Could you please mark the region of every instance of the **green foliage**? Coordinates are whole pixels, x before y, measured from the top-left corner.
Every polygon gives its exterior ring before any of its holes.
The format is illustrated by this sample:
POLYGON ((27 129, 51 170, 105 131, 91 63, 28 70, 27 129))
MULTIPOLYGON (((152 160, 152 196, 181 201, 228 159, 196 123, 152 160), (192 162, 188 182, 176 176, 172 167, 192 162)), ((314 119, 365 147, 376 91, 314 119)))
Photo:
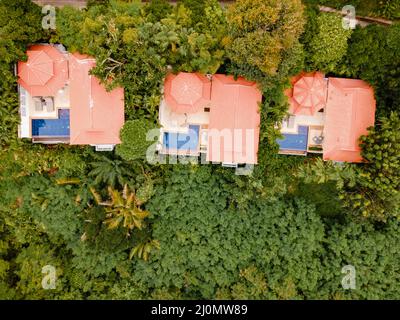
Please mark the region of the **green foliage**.
POLYGON ((357 223, 347 220, 342 224, 334 224, 327 234, 328 244, 327 251, 322 258, 324 267, 322 271, 324 280, 321 284, 319 290, 311 295, 312 298, 325 299, 355 299, 359 300, 370 299, 397 299, 400 293, 398 286, 391 285, 399 281, 399 269, 400 253, 398 249, 399 233, 399 223, 392 220, 383 228, 375 228, 371 223, 357 223), (351 265, 355 267, 356 275, 356 289, 352 290, 346 290, 340 285, 344 275, 341 271, 345 265, 351 265))
POLYGON ((125 89, 125 108, 128 118, 133 118, 145 115, 155 120, 156 108, 159 104, 160 86, 165 73, 166 64, 155 48, 151 46, 152 31, 145 27, 144 19, 141 15, 140 5, 136 2, 130 3, 113 2, 107 7, 92 6, 86 11, 70 8, 65 8, 59 12, 57 20, 58 37, 52 41, 58 41, 66 45, 69 51, 78 51, 95 56, 98 64, 92 73, 99 77, 110 88, 123 85, 125 89))
POLYGON ((25 50, 30 41, 34 42, 37 41, 43 37, 41 22, 41 12, 40 7, 27 0, 11 1, 13 0, 2 0, 0 4, 0 12, 3 17, 8 17, 2 20, 0 24, 1 32, 0 61, 10 63, 14 62, 18 59, 25 57, 25 50))
POLYGON ((187 9, 190 10, 190 18, 194 23, 195 24, 201 22, 205 14, 205 9, 207 1, 208 0, 178 0, 177 3, 178 6, 183 6, 187 9))
POLYGON ((42 174, 46 174, 60 178, 65 178, 75 176, 79 177, 85 174, 86 166, 86 158, 90 152, 88 148, 73 148, 63 145, 47 146, 36 144, 27 143, 19 141, 14 141, 10 146, 5 149, 3 153, 0 153, 0 169, 13 172, 19 177, 31 175, 35 173, 42 174))
POLYGON ((170 46, 171 50, 169 54, 166 58, 168 64, 172 66, 174 70, 191 72, 194 71, 199 71, 203 73, 215 73, 223 62, 224 56, 224 50, 226 42, 226 21, 224 12, 217 0, 206 0, 201 7, 196 1, 183 1, 174 9, 173 13, 169 18, 162 21, 161 27, 160 40, 168 33, 168 39, 171 41, 170 46), (200 10, 201 14, 197 11, 200 10))
POLYGON ((42 226, 43 230, 53 238, 53 241, 61 236, 65 241, 72 241, 78 238, 81 231, 81 226, 80 215, 83 208, 80 203, 76 201, 75 196, 76 191, 71 185, 63 186, 58 186, 50 180, 40 177, 30 179, 31 187, 27 188, 24 194, 25 198, 23 204, 22 210, 27 210, 35 221, 42 226))
POLYGON ((173 9, 172 5, 166 0, 152 0, 147 4, 145 5, 144 10, 147 20, 154 23, 161 20, 161 19, 165 18, 170 14, 172 13, 172 9, 173 9))
POLYGON ((271 298, 280 296, 281 283, 286 277, 291 277, 298 288, 304 291, 315 289, 318 276, 316 271, 319 267, 317 260, 311 258, 322 249, 318 243, 323 234, 323 227, 312 208, 300 202, 286 204, 279 202, 268 205, 264 201, 248 202, 247 206, 238 210, 231 195, 232 190, 225 185, 223 178, 208 167, 195 167, 187 170, 181 169, 173 171, 165 186, 158 188, 158 196, 150 201, 147 208, 160 218, 153 225, 153 237, 160 241, 160 250, 150 257, 149 263, 138 263, 134 276, 152 289, 169 287, 186 288, 187 295, 194 297, 214 298, 218 288, 231 288, 240 278, 239 271, 248 267, 255 262, 260 270, 264 273, 268 283, 268 289, 262 296, 271 298))
POLYGON ((385 1, 381 1, 379 2, 380 6, 377 12, 381 16, 385 17, 389 19, 400 19, 400 1, 398 0, 387 0, 385 1))
POLYGON ((90 164, 92 169, 87 176, 95 178, 94 183, 98 185, 104 184, 113 187, 120 186, 124 186, 133 175, 132 172, 132 168, 122 161, 118 159, 111 159, 106 156, 96 156, 96 160, 90 164))
POLYGON ((229 58, 235 63, 241 65, 247 65, 255 67, 270 76, 276 74, 280 65, 283 60, 283 54, 297 44, 298 38, 302 32, 304 23, 303 14, 303 9, 301 1, 295 0, 276 1, 276 0, 267 1, 257 0, 239 0, 228 9, 228 19, 229 33, 231 40, 227 52, 229 58))
POLYGON ((154 126, 150 122, 137 120, 126 121, 121 131, 121 144, 116 147, 116 152, 122 159, 126 160, 130 160, 145 159, 147 149, 150 145, 154 143, 153 141, 147 141, 147 135, 150 130, 154 129, 154 126))
POLYGON ((109 201, 105 202, 101 200, 101 196, 91 187, 91 191, 98 205, 103 206, 106 214, 106 218, 103 223, 110 229, 115 229, 121 226, 127 230, 127 234, 130 235, 131 230, 136 228, 141 230, 146 226, 144 219, 149 216, 149 212, 144 210, 140 207, 142 204, 140 200, 136 196, 134 192, 129 190, 126 183, 121 194, 118 190, 108 187, 108 192, 110 199, 109 201))
MULTIPOLYGON (((374 87, 378 105, 377 113, 381 116, 388 116, 391 111, 398 111, 400 107, 399 103, 400 99, 400 73, 399 75, 400 65, 399 47, 400 39, 400 26, 397 22, 391 26, 385 26, 373 24, 366 27, 358 27, 353 31, 349 40, 344 40, 348 36, 335 38, 335 36, 347 32, 343 29, 339 30, 330 38, 335 40, 326 39, 326 47, 331 53, 326 53, 326 55, 320 55, 318 51, 313 51, 311 45, 317 41, 318 37, 318 21, 323 15, 332 17, 332 14, 321 14, 313 7, 308 7, 306 11, 307 17, 306 32, 302 35, 301 40, 305 47, 306 51, 306 71, 313 71, 320 68, 336 75, 365 80, 374 87), (337 60, 342 55, 346 46, 348 47, 346 53, 338 63, 337 60), (334 57, 336 62, 327 64, 334 57), (334 55, 330 56, 333 51, 334 55), (336 48, 340 48, 339 52, 336 48), (315 64, 319 61, 319 65, 315 64)), ((345 5, 351 4, 356 6, 357 14, 360 15, 360 11, 368 7, 372 9, 389 1, 379 1, 379 5, 376 1, 326 1, 322 2, 340 9, 345 5)), ((337 21, 338 28, 340 29, 339 21, 337 21)))
POLYGON ((367 162, 358 167, 352 166, 345 167, 349 174, 343 174, 347 171, 337 170, 334 179, 338 181, 339 197, 342 201, 344 206, 358 217, 384 222, 390 218, 399 216, 400 191, 399 176, 399 138, 400 140, 399 131, 400 123, 398 115, 394 113, 388 118, 382 118, 379 123, 375 128, 371 128, 368 136, 361 137, 362 154, 367 162))
POLYGON ((337 72, 353 78, 360 78, 370 83, 376 88, 375 92, 378 104, 378 114, 388 116, 391 111, 398 111, 400 107, 400 24, 388 27, 373 25, 355 30, 350 40, 347 54, 338 68, 337 72))
POLYGON ((93 6, 105 6, 109 5, 110 1, 111 0, 88 0, 86 6, 89 8, 93 6))
POLYGON ((146 117, 155 122, 161 95, 160 88, 166 74, 168 64, 176 70, 208 72, 215 73, 223 61, 224 55, 224 47, 222 39, 225 35, 223 12, 216 1, 209 0, 206 5, 201 21, 192 21, 191 12, 182 5, 171 11, 161 2, 156 2, 146 5, 143 10, 138 2, 126 3, 112 1, 108 7, 91 6, 86 12, 70 8, 61 9, 57 19, 57 25, 58 35, 52 40, 64 43, 71 52, 75 50, 93 55, 97 60, 97 65, 92 73, 98 77, 110 88, 122 85, 125 89, 125 107, 127 118, 132 119, 146 117))
POLYGON ((46 245, 42 244, 38 245, 34 244, 30 244, 29 246, 21 250, 15 260, 17 267, 16 274, 18 277, 18 283, 16 284, 16 288, 24 299, 46 299, 53 298, 54 295, 62 291, 62 285, 57 286, 57 281, 60 285, 63 269, 62 266, 65 262, 61 253, 57 254, 54 247, 52 247, 48 244, 46 245), (56 288, 52 290, 44 290, 42 287, 42 279, 43 277, 42 268, 46 266, 50 266, 55 267, 57 280, 56 282, 56 288))
MULTIPOLYGON (((79 276, 82 277, 83 275, 88 277, 92 276, 97 277, 101 275, 109 275, 117 266, 119 262, 127 258, 127 256, 124 252, 118 251, 110 252, 95 248, 89 244, 84 242, 79 242, 70 247, 73 253, 72 264, 80 273, 79 276)), ((100 281, 103 282, 102 286, 104 286, 106 281, 100 281)), ((89 286, 94 283, 90 283, 89 286)))
POLYGON ((389 118, 382 118, 376 127, 371 129, 368 135, 361 138, 362 155, 367 162, 363 167, 360 179, 358 181, 362 186, 360 210, 363 216, 385 221, 391 216, 399 217, 400 208, 400 119, 398 114, 392 113, 389 118))
POLYGON ((327 181, 329 182, 319 184, 313 183, 305 184, 307 183, 300 183, 296 187, 289 195, 297 197, 301 197, 309 202, 314 204, 319 215, 325 218, 339 218, 343 215, 343 211, 339 197, 339 193, 334 182, 327 181))
POLYGON ((390 118, 381 118, 376 127, 370 128, 369 135, 361 137, 362 156, 364 157, 366 162, 358 166, 349 164, 342 166, 335 166, 330 163, 325 164, 321 160, 307 167, 302 167, 299 172, 299 176, 305 179, 305 182, 312 183, 326 183, 330 181, 335 181, 337 186, 339 197, 342 201, 343 206, 359 218, 375 220, 376 221, 385 222, 390 218, 399 216, 400 191, 399 160, 400 121, 399 117, 396 113, 392 113, 390 118))
POLYGON ((80 27, 84 20, 84 12, 70 6, 67 6, 57 12, 56 26, 57 30, 57 34, 53 35, 51 39, 52 42, 55 43, 59 42, 66 46, 70 52, 84 52, 85 40, 81 32, 80 27))
POLYGON ((160 245, 158 240, 151 240, 141 243, 140 243, 133 248, 130 253, 129 258, 132 259, 132 257, 136 256, 139 258, 145 260, 143 261, 148 261, 149 256, 151 252, 155 249, 159 249, 160 245))
MULTIPOLYGON (((42 30, 40 8, 28 1, 1 0, 0 12, 4 18, 0 24, 0 137, 0 299, 329 299, 395 299, 398 295, 400 255, 399 246, 398 198, 399 117, 390 112, 399 108, 399 26, 358 28, 352 34, 347 52, 340 63, 336 45, 345 43, 327 38, 318 25, 326 21, 317 12, 309 9, 306 31, 298 42, 304 22, 300 1, 238 1, 227 11, 215 0, 183 0, 175 7, 161 0, 145 4, 135 1, 91 1, 85 11, 67 7, 57 10, 57 29, 49 33, 42 30), (152 141, 146 141, 146 134, 157 122, 162 83, 169 66, 175 71, 227 72, 257 81, 262 92, 259 162, 250 176, 236 176, 232 170, 218 166, 178 165, 152 166, 144 161, 145 152, 152 141), (109 87, 125 86, 126 124, 121 133, 122 143, 115 153, 95 154, 92 148, 60 145, 39 145, 15 139, 18 120, 16 82, 13 72, 13 63, 22 58, 29 43, 45 41, 64 43, 69 50, 91 54, 97 58, 97 66, 93 72, 109 87), (386 115, 362 142, 365 163, 357 165, 338 165, 311 158, 278 156, 276 139, 280 134, 275 125, 285 116, 288 104, 284 92, 289 77, 304 69, 304 59, 308 69, 329 67, 332 73, 368 80, 376 89, 379 113, 386 115), (348 264, 355 265, 357 273, 357 289, 346 291, 341 287, 341 268, 348 264), (55 290, 42 290, 43 265, 55 265, 58 279, 55 290), (131 219, 131 213, 151 212, 142 224, 131 219), (310 51, 311 45, 334 50, 322 57, 318 51, 310 51), (107 199, 107 186, 113 191, 107 206, 97 204, 95 200, 107 199), (124 218, 127 226, 135 226, 131 232, 122 227, 124 218), (374 222, 359 221, 364 214, 374 222), (125 184, 136 193, 121 190, 125 184), (93 196, 91 187, 98 191, 93 196)), ((357 10, 385 5, 391 1, 349 1, 358 5, 357 10)), ((319 1, 339 5, 344 1, 319 1)), ((333 29, 338 25, 326 22, 333 29)))
POLYGON ((330 13, 322 13, 317 16, 315 22, 316 26, 315 35, 307 37, 308 42, 305 43, 305 48, 308 53, 307 57, 309 68, 312 70, 320 70, 326 72, 334 71, 337 65, 346 53, 348 45, 348 40, 351 36, 352 30, 343 28, 342 23, 342 16, 330 13))
POLYGON ((45 37, 41 24, 41 16, 40 7, 27 0, 21 0, 17 1, 9 0, 2 0, 0 3, 0 14, 2 18, 0 22, 0 74, 2 74, 0 81, 0 151, 2 146, 10 144, 15 138, 19 121, 18 114, 18 103, 16 77, 14 75, 14 65, 17 61, 26 59, 25 52, 28 44, 36 42, 45 37))
POLYGON ((304 0, 305 3, 314 5, 318 4, 327 6, 335 8, 341 10, 344 6, 349 5, 353 5, 356 9, 356 14, 359 16, 380 17, 390 19, 400 19, 400 0, 379 0, 381 1, 373 0, 304 0))

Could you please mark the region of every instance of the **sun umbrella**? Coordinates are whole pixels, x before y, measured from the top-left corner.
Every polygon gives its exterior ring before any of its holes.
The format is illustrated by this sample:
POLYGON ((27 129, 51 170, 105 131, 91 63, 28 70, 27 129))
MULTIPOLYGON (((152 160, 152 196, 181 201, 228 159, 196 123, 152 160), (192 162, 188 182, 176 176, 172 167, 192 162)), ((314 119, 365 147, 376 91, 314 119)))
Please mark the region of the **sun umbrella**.
POLYGON ((68 79, 68 64, 67 57, 55 47, 51 45, 33 45, 27 52, 28 60, 25 62, 20 61, 18 64, 18 68, 19 84, 33 96, 55 96, 60 89, 64 87, 68 79))
POLYGON ((325 80, 322 74, 318 72, 311 74, 306 74, 301 77, 294 83, 293 90, 293 94, 292 101, 294 105, 293 112, 294 114, 298 114, 313 115, 318 111, 325 106, 326 102, 327 89, 327 85, 325 80))
POLYGON ((209 79, 203 75, 196 73, 186 73, 182 72, 177 75, 173 75, 171 74, 167 76, 164 87, 164 93, 167 104, 173 112, 180 113, 195 113, 201 110, 210 100, 211 88, 211 83, 209 79))
POLYGON ((28 51, 28 62, 26 63, 26 67, 22 68, 19 74, 20 78, 26 83, 33 85, 42 86, 46 84, 53 76, 53 62, 49 56, 43 51, 28 51))

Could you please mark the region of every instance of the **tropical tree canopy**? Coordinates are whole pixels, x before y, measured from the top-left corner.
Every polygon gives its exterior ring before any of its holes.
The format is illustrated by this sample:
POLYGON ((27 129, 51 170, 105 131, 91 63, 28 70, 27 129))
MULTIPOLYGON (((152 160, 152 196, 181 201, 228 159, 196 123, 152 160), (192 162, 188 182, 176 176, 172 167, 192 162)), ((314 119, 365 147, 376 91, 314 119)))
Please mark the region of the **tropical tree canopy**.
POLYGON ((303 31, 304 20, 303 19, 303 6, 300 0, 283 0, 285 1, 271 0, 266 1, 260 0, 240 0, 231 5, 227 13, 228 28, 230 39, 230 43, 227 50, 228 57, 234 62, 240 64, 248 64, 257 68, 269 75, 275 74, 284 57, 284 53, 296 45, 298 38, 303 31))
MULTIPOLYGON (((400 295, 399 196, 400 108, 400 26, 396 21, 390 26, 373 24, 350 31, 341 29, 338 15, 319 12, 317 5, 328 5, 340 10, 349 2, 345 0, 242 0, 222 5, 216 0, 179 0, 175 6, 164 0, 149 1, 89 0, 84 10, 68 6, 57 9, 56 29, 43 30, 41 8, 28 0, 0 0, 0 9, 0 203, 0 299, 311 299, 398 299, 400 295), (250 176, 236 175, 234 170, 214 164, 154 164, 145 156, 159 137, 159 109, 165 73, 178 71, 231 74, 255 81, 263 94, 260 110, 260 137, 257 163, 250 176), (95 56, 97 63, 92 72, 109 89, 121 85, 125 92, 125 124, 120 133, 121 142, 114 151, 99 153, 93 147, 62 144, 44 145, 18 138, 19 110, 17 78, 14 73, 15 62, 25 60, 27 46, 37 43, 62 43, 70 53, 77 51, 95 56), (291 77, 304 70, 311 71, 328 71, 333 76, 363 79, 374 87, 377 101, 377 122, 360 141, 365 162, 359 164, 324 162, 319 155, 300 157, 278 154, 279 124, 287 114, 288 102, 285 93, 291 77), (342 284, 343 270, 355 269, 355 288, 346 290, 342 284), (47 282, 53 269, 57 273, 55 283, 47 282), (43 280, 56 288, 43 290, 43 280)), ((349 1, 356 5, 358 14, 397 19, 398 1, 349 1)))

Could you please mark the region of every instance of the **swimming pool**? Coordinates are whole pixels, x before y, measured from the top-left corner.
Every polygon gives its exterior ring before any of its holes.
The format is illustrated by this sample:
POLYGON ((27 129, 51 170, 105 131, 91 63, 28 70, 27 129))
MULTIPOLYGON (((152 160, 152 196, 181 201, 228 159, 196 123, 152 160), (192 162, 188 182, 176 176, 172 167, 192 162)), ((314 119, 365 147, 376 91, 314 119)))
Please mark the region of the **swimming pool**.
POLYGON ((58 114, 58 119, 32 119, 32 137, 69 137, 70 133, 70 115, 68 109, 59 109, 58 114))
POLYGON ((306 126, 299 126, 298 129, 298 133, 296 134, 291 134, 285 133, 283 134, 284 138, 282 139, 277 139, 277 143, 279 144, 280 148, 280 150, 286 150, 303 151, 307 151, 308 143, 308 127, 306 126))
POLYGON ((171 149, 181 151, 189 151, 194 152, 198 151, 200 125, 189 125, 189 133, 164 132, 163 139, 163 145, 164 149, 171 149))

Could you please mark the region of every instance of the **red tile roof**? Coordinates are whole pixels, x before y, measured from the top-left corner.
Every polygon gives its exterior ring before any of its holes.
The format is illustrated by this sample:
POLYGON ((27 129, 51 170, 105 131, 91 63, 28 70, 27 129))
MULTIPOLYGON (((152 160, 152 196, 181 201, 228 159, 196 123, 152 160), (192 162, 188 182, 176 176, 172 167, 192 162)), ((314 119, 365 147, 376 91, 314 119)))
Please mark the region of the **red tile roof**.
POLYGON ((375 117, 376 103, 373 89, 365 82, 361 80, 333 78, 329 78, 328 93, 328 97, 326 109, 326 120, 324 129, 323 160, 330 160, 342 162, 361 162, 362 158, 360 153, 359 140, 359 136, 367 134, 367 128, 374 125, 375 117))
POLYGON ((213 76, 212 85, 210 118, 208 138, 207 161, 237 164, 257 164, 257 158, 259 139, 259 128, 260 120, 259 107, 262 97, 261 93, 257 88, 256 83, 247 81, 240 77, 237 81, 231 76, 217 74, 213 76))
POLYGON ((72 145, 77 144, 87 144, 91 145, 108 144, 116 144, 120 143, 119 132, 124 123, 124 92, 122 88, 118 88, 108 92, 95 76, 89 75, 89 70, 95 66, 95 59, 90 57, 78 54, 74 54, 70 56, 70 142, 72 145))

